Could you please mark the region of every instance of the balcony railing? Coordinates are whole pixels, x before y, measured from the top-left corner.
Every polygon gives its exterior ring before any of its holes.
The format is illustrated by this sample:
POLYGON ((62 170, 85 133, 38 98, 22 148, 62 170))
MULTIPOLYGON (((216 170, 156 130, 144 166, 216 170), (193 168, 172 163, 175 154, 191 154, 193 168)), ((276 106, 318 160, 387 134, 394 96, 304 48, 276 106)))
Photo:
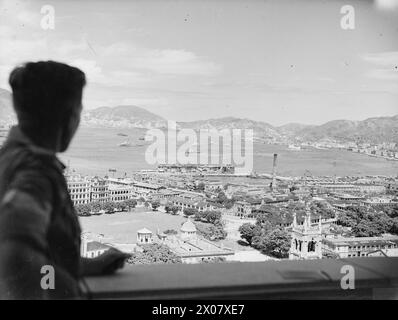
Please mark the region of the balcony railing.
POLYGON ((329 298, 338 299, 372 299, 389 298, 398 299, 398 258, 371 257, 373 258, 328 259, 307 261, 284 261, 216 263, 202 264, 128 265, 122 270, 113 275, 104 277, 89 277, 85 279, 85 285, 83 289, 88 298, 95 299, 325 299, 329 298), (341 268, 347 264, 354 268, 354 279, 355 289, 342 289, 341 280, 344 275, 341 268))

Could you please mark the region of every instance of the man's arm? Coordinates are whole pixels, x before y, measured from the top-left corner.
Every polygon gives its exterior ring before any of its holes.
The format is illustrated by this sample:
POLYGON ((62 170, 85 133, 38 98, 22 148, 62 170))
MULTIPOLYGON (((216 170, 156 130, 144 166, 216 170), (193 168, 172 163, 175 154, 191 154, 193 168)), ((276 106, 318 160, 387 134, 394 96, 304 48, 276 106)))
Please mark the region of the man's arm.
POLYGON ((102 254, 95 258, 81 258, 81 262, 82 272, 83 276, 94 276, 105 275, 114 273, 118 269, 123 268, 125 260, 129 258, 131 255, 122 252, 114 248, 110 248, 102 254))
POLYGON ((47 232, 51 217, 52 208, 51 204, 52 194, 51 184, 41 175, 33 171, 21 171, 16 177, 9 187, 8 191, 0 201, 0 299, 38 299, 71 297, 77 295, 76 281, 66 273, 55 266, 52 266, 48 256, 47 232), (42 279, 45 275, 41 269, 48 264, 54 268, 54 274, 55 286, 54 290, 43 288, 42 279))

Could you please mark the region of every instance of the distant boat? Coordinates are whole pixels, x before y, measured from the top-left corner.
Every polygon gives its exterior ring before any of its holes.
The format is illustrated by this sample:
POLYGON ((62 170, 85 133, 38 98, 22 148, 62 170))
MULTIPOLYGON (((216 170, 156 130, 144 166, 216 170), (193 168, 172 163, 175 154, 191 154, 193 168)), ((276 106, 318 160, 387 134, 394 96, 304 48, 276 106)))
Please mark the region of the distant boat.
POLYGON ((297 151, 301 150, 301 147, 296 145, 290 144, 288 147, 289 150, 293 150, 297 151))
POLYGON ((118 136, 123 136, 127 137, 129 135, 122 133, 117 133, 118 136))
POLYGON ((118 144, 119 147, 128 147, 132 146, 131 142, 128 140, 126 140, 118 144))

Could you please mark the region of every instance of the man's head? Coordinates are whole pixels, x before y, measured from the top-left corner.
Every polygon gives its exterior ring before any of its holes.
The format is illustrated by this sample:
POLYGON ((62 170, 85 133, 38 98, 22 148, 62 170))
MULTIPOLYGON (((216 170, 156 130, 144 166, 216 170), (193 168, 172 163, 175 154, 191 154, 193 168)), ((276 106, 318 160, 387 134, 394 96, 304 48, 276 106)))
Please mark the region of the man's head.
POLYGON ((83 88, 86 82, 84 73, 79 69, 60 63, 52 61, 31 63, 30 62, 14 69, 11 73, 9 79, 9 83, 13 92, 13 103, 21 130, 37 144, 44 147, 52 149, 57 152, 62 152, 66 150, 78 127, 80 120, 80 115, 82 107, 82 94, 83 88))

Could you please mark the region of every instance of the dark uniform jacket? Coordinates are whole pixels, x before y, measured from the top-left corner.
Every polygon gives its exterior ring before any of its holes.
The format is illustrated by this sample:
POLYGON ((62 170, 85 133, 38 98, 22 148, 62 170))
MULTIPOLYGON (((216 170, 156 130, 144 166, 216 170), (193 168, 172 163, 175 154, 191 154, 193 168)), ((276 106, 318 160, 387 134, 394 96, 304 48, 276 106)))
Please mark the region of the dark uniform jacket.
MULTIPOLYGON (((81 231, 67 187, 66 181, 63 174, 64 166, 52 152, 36 146, 23 133, 18 127, 12 127, 8 137, 0 151, 0 255, 9 243, 17 243, 21 248, 28 249, 31 256, 40 256, 55 269, 55 289, 44 293, 40 291, 40 283, 38 283, 37 297, 40 298, 44 296, 62 298, 73 297, 79 294, 78 285, 80 274, 80 235, 81 231), (64 287, 62 281, 68 279, 69 286, 64 287)), ((8 279, 11 287, 3 288, 2 296, 19 297, 24 296, 23 285, 18 279, 23 273, 25 263, 29 263, 29 256, 19 265, 15 265, 14 279, 8 279), (15 282, 19 287, 12 287, 15 282)))

